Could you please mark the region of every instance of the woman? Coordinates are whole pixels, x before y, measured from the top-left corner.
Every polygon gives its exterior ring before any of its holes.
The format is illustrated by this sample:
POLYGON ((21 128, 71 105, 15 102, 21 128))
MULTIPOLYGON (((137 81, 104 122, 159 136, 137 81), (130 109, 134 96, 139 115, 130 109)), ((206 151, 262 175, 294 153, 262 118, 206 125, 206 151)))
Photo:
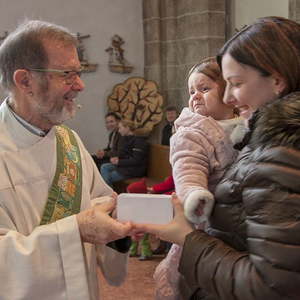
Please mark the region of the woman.
POLYGON ((141 177, 146 175, 149 146, 147 142, 145 137, 138 136, 134 135, 135 129, 134 123, 128 120, 121 120, 119 123, 119 132, 122 137, 120 149, 119 153, 119 157, 110 157, 110 163, 102 164, 100 171, 102 176, 106 183, 112 186, 114 182, 122 180, 133 177, 141 177))
POLYGON ((215 189, 215 205, 208 232, 193 230, 184 218, 180 204, 174 199, 177 213, 172 223, 163 226, 137 225, 137 229, 151 232, 162 238, 183 246, 179 270, 182 275, 181 292, 184 299, 231 300, 299 299, 300 291, 300 123, 300 25, 293 21, 278 17, 268 17, 259 19, 252 25, 245 28, 225 44, 218 57, 227 85, 224 98, 225 103, 232 104, 240 110, 241 115, 249 118, 249 131, 240 147, 241 151, 235 162, 215 189))

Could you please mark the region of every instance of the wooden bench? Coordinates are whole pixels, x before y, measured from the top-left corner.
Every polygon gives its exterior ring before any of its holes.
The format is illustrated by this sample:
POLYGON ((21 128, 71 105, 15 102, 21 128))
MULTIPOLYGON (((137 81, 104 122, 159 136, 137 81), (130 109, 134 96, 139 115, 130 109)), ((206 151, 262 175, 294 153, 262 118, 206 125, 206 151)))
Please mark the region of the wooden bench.
MULTIPOLYGON (((152 185, 163 181, 172 174, 172 170, 169 161, 169 147, 164 145, 156 144, 151 144, 150 147, 147 170, 146 181, 147 186, 152 186, 152 185)), ((141 180, 141 178, 129 178, 115 183, 114 184, 114 190, 118 193, 122 193, 126 192, 126 187, 130 184, 137 181, 141 180)))

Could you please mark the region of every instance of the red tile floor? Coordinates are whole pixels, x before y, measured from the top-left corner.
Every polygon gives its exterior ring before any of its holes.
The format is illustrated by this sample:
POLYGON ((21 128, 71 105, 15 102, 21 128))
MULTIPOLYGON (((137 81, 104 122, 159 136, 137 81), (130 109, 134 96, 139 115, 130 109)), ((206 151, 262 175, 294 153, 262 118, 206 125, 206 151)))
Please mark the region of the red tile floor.
POLYGON ((153 274, 156 267, 159 263, 164 257, 163 255, 155 255, 152 260, 144 261, 139 261, 136 257, 129 258, 128 273, 127 277, 124 283, 119 287, 109 286, 103 278, 100 274, 101 300, 154 300, 154 285, 153 274))

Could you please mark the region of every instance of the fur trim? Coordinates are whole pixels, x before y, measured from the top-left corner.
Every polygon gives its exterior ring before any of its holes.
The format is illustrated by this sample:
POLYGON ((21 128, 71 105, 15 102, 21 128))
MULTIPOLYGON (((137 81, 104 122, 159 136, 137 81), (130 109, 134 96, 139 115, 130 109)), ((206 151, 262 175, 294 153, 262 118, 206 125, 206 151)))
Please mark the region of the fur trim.
POLYGON ((266 144, 269 146, 300 146, 300 92, 295 92, 274 101, 261 108, 258 112, 250 142, 251 146, 255 147, 266 144))
POLYGON ((207 220, 210 215, 211 212, 214 204, 214 197, 208 190, 202 189, 198 189, 193 191, 192 191, 186 199, 184 203, 184 211, 185 215, 189 221, 195 224, 199 224, 202 223, 207 220), (203 215, 199 216, 195 214, 195 212, 199 205, 201 199, 205 201, 204 207, 204 211, 203 215))
POLYGON ((243 138, 248 130, 245 120, 241 117, 236 118, 217 121, 219 124, 230 138, 231 142, 234 144, 241 142, 243 138))

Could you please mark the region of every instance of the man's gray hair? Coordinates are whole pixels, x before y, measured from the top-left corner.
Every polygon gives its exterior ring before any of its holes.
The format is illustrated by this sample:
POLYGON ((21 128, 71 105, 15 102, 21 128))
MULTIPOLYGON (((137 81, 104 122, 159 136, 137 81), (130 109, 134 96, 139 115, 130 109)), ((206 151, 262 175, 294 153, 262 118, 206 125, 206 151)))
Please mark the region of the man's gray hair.
POLYGON ((0 83, 6 91, 10 91, 14 86, 13 76, 15 71, 19 69, 36 68, 47 68, 48 64, 48 57, 44 45, 44 40, 52 40, 61 42, 67 46, 72 44, 76 47, 78 42, 75 34, 72 33, 67 29, 61 26, 38 20, 31 20, 24 22, 20 25, 11 33, 4 40, 0 47, 0 83))

